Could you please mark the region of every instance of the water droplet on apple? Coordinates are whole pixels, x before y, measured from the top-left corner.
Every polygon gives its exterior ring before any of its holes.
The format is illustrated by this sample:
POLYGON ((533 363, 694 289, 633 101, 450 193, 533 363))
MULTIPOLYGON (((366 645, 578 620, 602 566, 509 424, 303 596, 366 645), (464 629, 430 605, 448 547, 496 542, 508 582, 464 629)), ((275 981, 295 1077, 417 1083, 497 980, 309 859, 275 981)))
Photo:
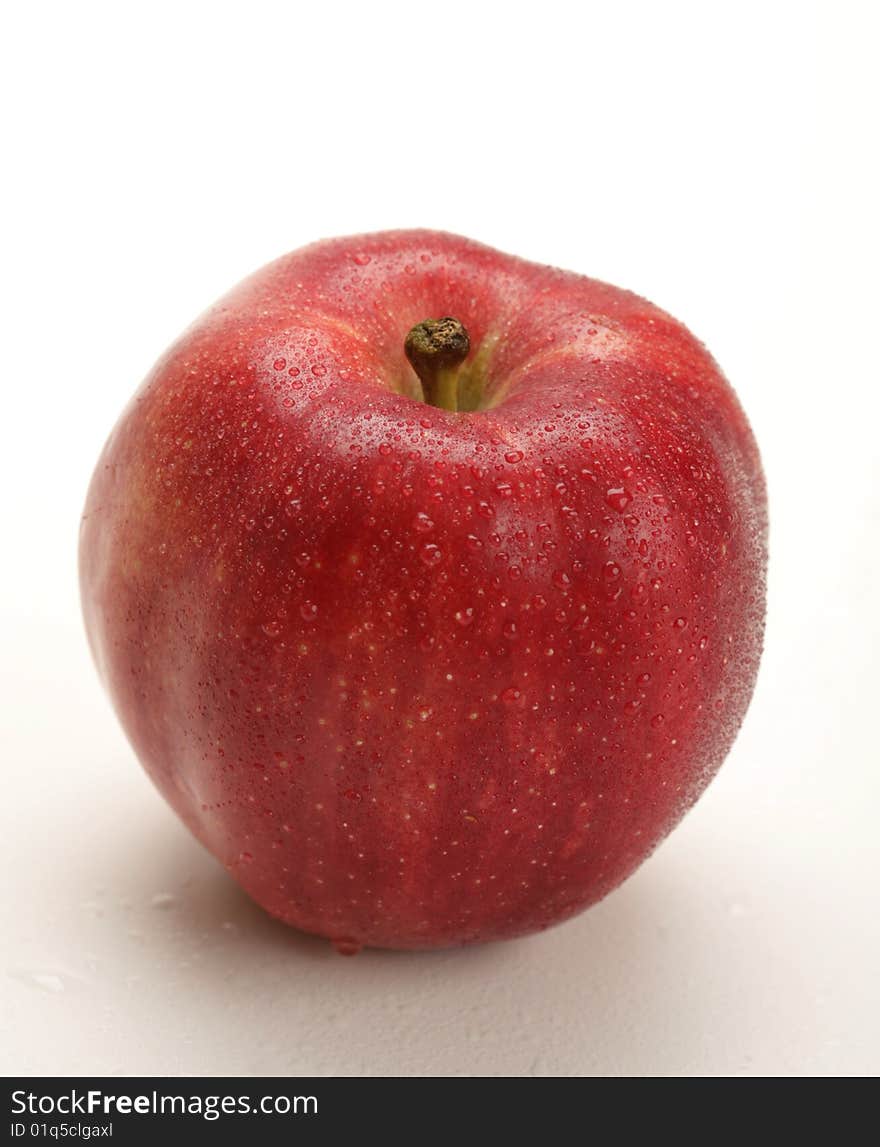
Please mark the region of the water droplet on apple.
POLYGON ((503 702, 509 705, 516 704, 522 699, 522 692, 517 686, 511 686, 502 691, 500 697, 503 702))
POLYGON ((430 517, 424 512, 420 512, 416 514, 414 522, 414 528, 419 532, 425 533, 430 531, 434 527, 434 523, 430 517))
POLYGON ((352 257, 354 263, 359 266, 365 266, 370 264, 372 258, 368 255, 363 253, 355 253, 352 257))
POLYGON ((517 636, 517 626, 514 620, 509 620, 504 623, 502 630, 504 637, 510 640, 514 640, 517 636))
POLYGON ((308 622, 314 621, 318 614, 318 607, 310 601, 305 601, 300 606, 299 611, 302 618, 308 622))
POLYGON ((651 718, 650 725, 655 729, 660 727, 664 723, 665 719, 662 714, 657 714, 651 718))
POLYGON ((465 627, 469 626, 474 621, 474 609, 471 607, 455 611, 454 618, 458 625, 465 627))
POLYGON ((320 378, 326 375, 327 371, 326 366, 320 363, 317 363, 311 366, 311 372, 314 377, 320 378))
POLYGON ((522 451, 518 450, 507 451, 504 456, 506 461, 510 464, 516 464, 522 460, 524 456, 522 451))
POLYGON ((423 545, 420 551, 420 559, 426 566, 431 567, 435 566, 441 562, 443 557, 442 552, 437 545, 430 543, 423 545))
POLYGON ((623 512, 632 500, 631 494, 623 487, 615 487, 607 489, 605 497, 606 502, 611 508, 620 513, 623 512))
POLYGON ((270 637, 277 637, 281 631, 281 624, 276 620, 272 620, 262 625, 263 633, 270 637))
POLYGON ((619 565, 612 560, 605 563, 603 570, 604 577, 610 580, 619 577, 621 570, 619 565))
POLYGON ((348 938, 340 938, 332 941, 333 947, 339 955, 346 956, 354 956, 360 953, 363 947, 358 941, 348 938))
POLYGON ((286 366, 286 359, 282 357, 283 358, 278 358, 274 361, 273 365, 274 371, 283 371, 286 366))

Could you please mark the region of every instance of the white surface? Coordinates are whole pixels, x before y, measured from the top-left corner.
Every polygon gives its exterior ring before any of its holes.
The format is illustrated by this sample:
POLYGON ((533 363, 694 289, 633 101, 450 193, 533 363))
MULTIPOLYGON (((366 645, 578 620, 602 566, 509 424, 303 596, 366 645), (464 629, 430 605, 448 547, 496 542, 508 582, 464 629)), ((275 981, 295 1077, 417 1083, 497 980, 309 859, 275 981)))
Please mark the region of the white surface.
POLYGON ((878 415, 876 182, 871 4, 504 6, 448 3, 465 35, 453 70, 416 63, 407 45, 425 32, 411 5, 150 5, 20 6, 9 18, 0 79, 15 117, 8 137, 4 251, 3 674, 1 1070, 11 1073, 339 1073, 343 1074, 866 1073, 880 1070, 880 953, 877 711, 878 415), (264 918, 177 823, 143 777, 99 689, 80 630, 75 577, 77 520, 92 464, 119 410, 156 355, 205 304, 261 262, 319 236, 414 224, 440 226, 634 288, 683 318, 712 348, 741 394, 763 449, 771 492, 771 595, 766 657, 748 723, 720 777, 680 829, 626 886, 589 914, 539 938, 456 953, 412 956, 369 952, 349 960, 264 918), (418 143, 433 127, 457 140, 448 172, 431 174, 419 162, 418 143))

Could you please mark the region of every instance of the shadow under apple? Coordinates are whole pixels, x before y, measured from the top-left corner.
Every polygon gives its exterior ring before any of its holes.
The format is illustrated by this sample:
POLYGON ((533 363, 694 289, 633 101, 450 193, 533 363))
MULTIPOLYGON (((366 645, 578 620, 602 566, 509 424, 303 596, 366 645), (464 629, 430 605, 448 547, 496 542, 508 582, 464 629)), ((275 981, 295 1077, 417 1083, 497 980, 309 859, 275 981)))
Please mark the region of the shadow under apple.
MULTIPOLYGON (((268 917, 190 835, 167 814, 149 825, 141 840, 129 830, 116 868, 115 891, 129 908, 129 986, 162 999, 168 1012, 156 1021, 175 1040, 179 1071, 209 1074, 372 1075, 537 1075, 628 1074, 667 1064, 670 1073, 689 1070, 706 1038, 701 1002, 701 971, 708 957, 716 969, 725 956, 686 901, 688 888, 669 879, 676 868, 653 860, 599 906, 545 933, 515 941, 433 952, 411 953, 366 950, 354 958, 340 957, 326 940, 300 933, 268 917)), ((150 1067, 135 1054, 131 1072, 150 1067)))

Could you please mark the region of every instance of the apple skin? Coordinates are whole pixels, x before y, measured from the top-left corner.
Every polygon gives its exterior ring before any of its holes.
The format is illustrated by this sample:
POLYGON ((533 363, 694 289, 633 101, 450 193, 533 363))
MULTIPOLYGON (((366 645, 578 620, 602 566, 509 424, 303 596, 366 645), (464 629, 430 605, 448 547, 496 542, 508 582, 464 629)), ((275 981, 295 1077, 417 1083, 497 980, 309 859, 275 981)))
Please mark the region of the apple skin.
POLYGON ((97 667, 135 751, 152 780, 195 835, 270 914, 354 952, 360 946, 430 948, 510 937, 549 927, 597 901, 634 871, 693 804, 720 766, 740 726, 754 686, 763 636, 767 529, 765 489, 757 447, 735 394, 704 347, 676 320, 629 292, 581 276, 533 264, 452 235, 416 229, 323 241, 283 257, 244 281, 191 326, 159 361, 112 431, 90 485, 81 531, 81 586, 86 626, 97 667), (444 314, 464 322, 484 381, 483 409, 457 414, 425 404, 402 347, 410 326, 444 314))

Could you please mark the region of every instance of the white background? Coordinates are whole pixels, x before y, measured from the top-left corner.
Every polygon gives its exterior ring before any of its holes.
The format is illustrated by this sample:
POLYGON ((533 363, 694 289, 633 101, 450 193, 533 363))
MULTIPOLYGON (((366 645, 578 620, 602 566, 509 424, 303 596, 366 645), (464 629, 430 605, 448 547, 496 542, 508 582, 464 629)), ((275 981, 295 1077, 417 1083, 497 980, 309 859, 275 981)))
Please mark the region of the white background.
POLYGON ((4 117, 2 667, 3 736, 0 1015, 3 1072, 364 1074, 865 1073, 880 1070, 880 947, 878 811, 878 321, 876 6, 851 3, 624 3, 264 4, 22 4, 7 15, 0 71, 4 117), (337 957, 325 945, 267 920, 185 833, 144 778, 98 686, 81 631, 74 566, 78 519, 91 467, 118 412, 160 351, 208 302, 264 261, 318 237, 414 224, 452 229, 529 258, 568 267, 639 291, 685 320, 712 349, 740 393, 763 450, 771 495, 771 583, 767 649, 754 703, 735 749, 709 793, 649 864, 597 909, 542 937, 456 953, 337 957), (448 165, 425 161, 426 149, 452 140, 448 165))

